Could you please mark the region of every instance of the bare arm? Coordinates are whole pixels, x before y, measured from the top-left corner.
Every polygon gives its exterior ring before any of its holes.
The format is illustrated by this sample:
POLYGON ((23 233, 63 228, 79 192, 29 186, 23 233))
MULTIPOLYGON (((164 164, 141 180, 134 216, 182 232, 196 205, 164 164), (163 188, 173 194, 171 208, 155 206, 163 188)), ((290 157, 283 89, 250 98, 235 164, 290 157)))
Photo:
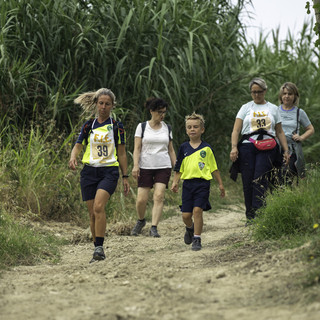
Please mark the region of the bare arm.
POLYGON ((243 120, 239 118, 236 118, 233 129, 231 137, 231 148, 230 157, 231 161, 235 162, 237 160, 238 156, 238 150, 237 146, 239 137, 243 124, 243 120))
POLYGON ((282 148, 284 152, 284 156, 283 156, 286 166, 289 162, 290 156, 288 148, 287 140, 285 136, 284 131, 283 131, 281 123, 279 123, 275 125, 275 127, 276 135, 280 142, 282 148))
POLYGON ((314 134, 315 131, 313 125, 311 124, 305 128, 305 133, 300 136, 299 134, 295 134, 292 136, 293 140, 298 142, 299 141, 301 142, 307 139, 314 134))
POLYGON ((79 143, 76 143, 73 148, 71 154, 69 162, 69 168, 73 170, 76 170, 77 164, 78 166, 77 159, 77 158, 81 151, 83 147, 83 145, 79 143))
MULTIPOLYGON (((127 156, 124 144, 119 144, 117 147, 117 152, 118 160, 123 177, 128 175, 127 168, 127 156)), ((128 195, 130 188, 130 187, 127 176, 122 178, 123 183, 124 193, 126 195, 128 195)))
POLYGON ((174 168, 176 161, 176 155, 175 150, 174 150, 172 141, 170 141, 169 144, 168 150, 171 162, 172 168, 174 168))
POLYGON ((181 175, 181 172, 177 172, 177 170, 174 175, 173 182, 172 181, 171 191, 172 191, 176 193, 178 192, 179 187, 179 183, 181 175))
POLYGON ((212 171, 212 175, 218 183, 219 185, 220 192, 220 196, 221 198, 225 197, 225 191, 222 180, 220 174, 221 173, 217 170, 216 169, 213 173, 212 171))
POLYGON ((139 163, 139 161, 141 153, 142 145, 142 141, 141 137, 135 137, 134 144, 133 161, 134 163, 132 171, 132 176, 137 180, 140 174, 139 163))

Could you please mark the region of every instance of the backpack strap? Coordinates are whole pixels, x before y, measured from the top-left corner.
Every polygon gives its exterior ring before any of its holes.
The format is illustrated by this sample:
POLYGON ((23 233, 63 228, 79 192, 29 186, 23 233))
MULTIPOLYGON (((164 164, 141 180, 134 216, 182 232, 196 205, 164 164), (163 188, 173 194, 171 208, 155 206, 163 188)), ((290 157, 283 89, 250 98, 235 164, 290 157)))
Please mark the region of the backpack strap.
POLYGON ((141 139, 143 139, 144 133, 146 126, 146 122, 142 122, 141 125, 142 132, 141 135, 141 139))
POLYGON ((88 120, 83 129, 85 135, 84 138, 85 143, 88 144, 88 142, 89 136, 92 130, 93 123, 95 119, 93 118, 92 118, 88 120))
POLYGON ((114 138, 115 144, 116 149, 118 145, 119 136, 118 138, 118 122, 114 119, 112 117, 113 128, 114 138))
POLYGON ((88 135, 90 134, 92 130, 92 126, 94 121, 94 118, 92 118, 88 120, 84 127, 84 132, 87 136, 88 135))
MULTIPOLYGON (((92 117, 87 123, 84 128, 84 132, 86 135, 86 139, 88 144, 88 138, 92 130, 93 123, 95 119, 93 118, 92 117)), ((115 145, 115 147, 117 147, 119 138, 118 135, 118 123, 115 119, 111 118, 112 119, 113 129, 115 145)))
POLYGON ((172 128, 170 124, 167 124, 168 128, 169 139, 169 143, 171 141, 170 134, 172 130, 172 128))
POLYGON ((299 111, 300 109, 301 108, 297 107, 297 118, 296 122, 297 122, 296 126, 296 130, 294 132, 296 135, 298 132, 299 118, 299 111))
MULTIPOLYGON (((141 139, 143 138, 145 129, 146 127, 146 122, 142 122, 141 124, 141 128, 142 132, 141 135, 141 139)), ((172 130, 172 128, 170 124, 167 124, 168 129, 169 141, 171 141, 170 134, 172 130)))

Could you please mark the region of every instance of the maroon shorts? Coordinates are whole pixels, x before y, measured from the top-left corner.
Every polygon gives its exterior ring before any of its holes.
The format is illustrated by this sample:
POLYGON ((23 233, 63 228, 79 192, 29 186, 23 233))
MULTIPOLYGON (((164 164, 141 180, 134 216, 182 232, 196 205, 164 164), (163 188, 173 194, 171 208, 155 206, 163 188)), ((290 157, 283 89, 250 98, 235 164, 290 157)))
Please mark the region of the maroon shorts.
POLYGON ((166 188, 168 188, 168 183, 170 179, 171 173, 171 168, 166 168, 164 169, 140 169, 140 175, 138 179, 138 187, 152 188, 155 183, 162 183, 166 185, 166 188))

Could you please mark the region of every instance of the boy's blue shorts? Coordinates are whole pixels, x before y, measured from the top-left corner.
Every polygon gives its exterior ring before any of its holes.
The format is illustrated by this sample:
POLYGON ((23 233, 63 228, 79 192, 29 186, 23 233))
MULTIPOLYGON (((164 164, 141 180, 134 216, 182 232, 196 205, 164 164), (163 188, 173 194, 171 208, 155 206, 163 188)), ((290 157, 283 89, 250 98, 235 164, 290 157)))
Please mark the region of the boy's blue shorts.
POLYGON ((211 206, 209 202, 210 188, 210 180, 206 180, 198 178, 194 179, 184 180, 183 184, 182 195, 182 201, 181 212, 193 212, 193 207, 199 207, 206 211, 210 210, 211 206))
POLYGON ((118 166, 104 167, 94 167, 85 165, 82 170, 80 174, 80 180, 82 196, 83 201, 93 200, 95 197, 97 189, 102 189, 108 192, 111 196, 114 192, 117 186, 118 181, 119 177, 119 171, 118 166))

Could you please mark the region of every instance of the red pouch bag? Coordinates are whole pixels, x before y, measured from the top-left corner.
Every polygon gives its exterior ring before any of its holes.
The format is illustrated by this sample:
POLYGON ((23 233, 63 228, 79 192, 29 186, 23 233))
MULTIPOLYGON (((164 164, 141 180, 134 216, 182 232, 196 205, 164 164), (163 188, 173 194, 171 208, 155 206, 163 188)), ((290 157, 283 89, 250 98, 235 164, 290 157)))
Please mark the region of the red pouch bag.
POLYGON ((277 144, 276 140, 273 138, 262 140, 255 140, 251 138, 249 138, 249 142, 250 140, 258 150, 262 151, 271 150, 275 148, 277 144))

